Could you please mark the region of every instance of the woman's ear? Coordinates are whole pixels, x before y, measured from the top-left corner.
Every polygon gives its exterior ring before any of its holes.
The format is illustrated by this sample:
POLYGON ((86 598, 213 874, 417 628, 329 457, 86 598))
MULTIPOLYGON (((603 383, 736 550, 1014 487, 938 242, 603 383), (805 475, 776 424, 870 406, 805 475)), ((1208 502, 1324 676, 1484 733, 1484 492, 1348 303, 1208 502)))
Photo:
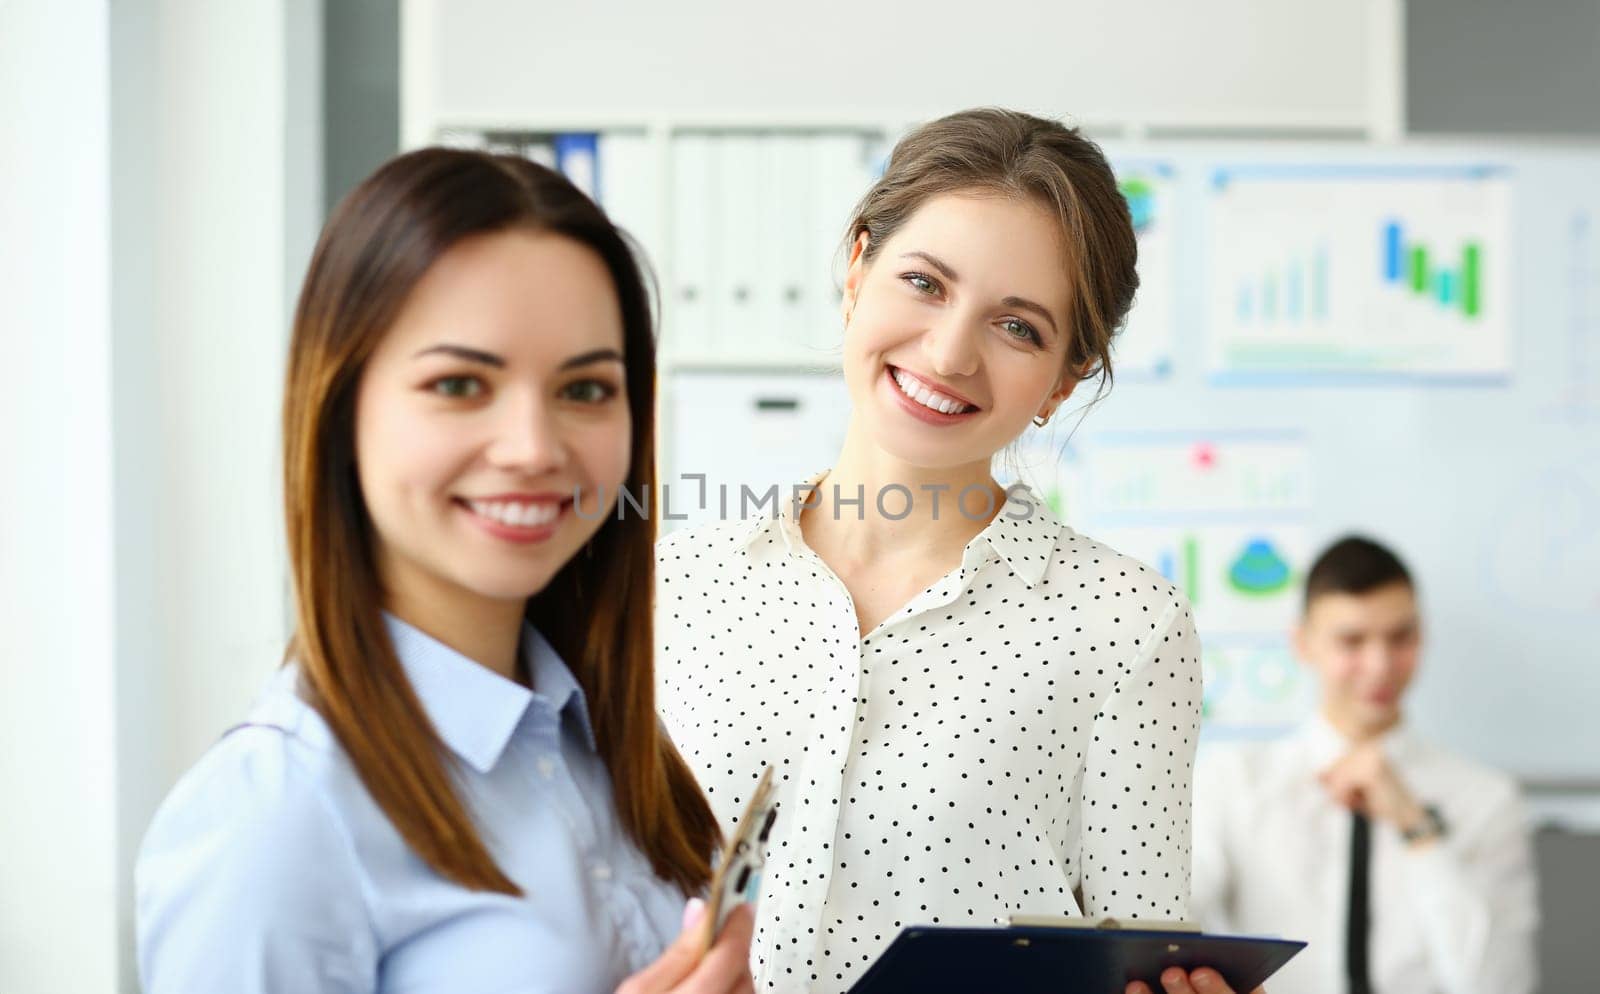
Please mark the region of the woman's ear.
POLYGON ((1078 371, 1071 369, 1063 370, 1061 381, 1056 388, 1049 394, 1039 410, 1038 416, 1047 422, 1054 414, 1070 397, 1082 381, 1078 371))
POLYGON ((841 319, 847 326, 864 276, 865 263, 864 254, 869 243, 869 234, 865 231, 861 231, 851 244, 847 270, 844 281, 841 305, 841 319))

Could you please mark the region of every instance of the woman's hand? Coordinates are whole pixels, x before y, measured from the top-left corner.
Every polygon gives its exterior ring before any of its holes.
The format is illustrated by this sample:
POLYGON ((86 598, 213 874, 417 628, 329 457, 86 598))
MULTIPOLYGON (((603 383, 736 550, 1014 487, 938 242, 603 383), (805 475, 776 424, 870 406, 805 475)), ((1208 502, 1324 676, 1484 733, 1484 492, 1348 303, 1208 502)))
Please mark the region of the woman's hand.
MULTIPOLYGON (((1216 971, 1206 968, 1200 968, 1186 975, 1182 969, 1174 967, 1163 972, 1160 979, 1165 994, 1236 994, 1216 971)), ((1126 985, 1125 994, 1152 994, 1149 986, 1139 980, 1126 985)), ((1265 988, 1258 988, 1251 994, 1265 994, 1265 988)))
POLYGON ((701 957, 702 934, 698 924, 705 911, 703 902, 696 900, 686 906, 682 930, 673 944, 651 965, 631 976, 617 989, 616 994, 755 994, 749 966, 750 948, 753 932, 753 911, 749 904, 742 905, 733 911, 711 949, 701 957))

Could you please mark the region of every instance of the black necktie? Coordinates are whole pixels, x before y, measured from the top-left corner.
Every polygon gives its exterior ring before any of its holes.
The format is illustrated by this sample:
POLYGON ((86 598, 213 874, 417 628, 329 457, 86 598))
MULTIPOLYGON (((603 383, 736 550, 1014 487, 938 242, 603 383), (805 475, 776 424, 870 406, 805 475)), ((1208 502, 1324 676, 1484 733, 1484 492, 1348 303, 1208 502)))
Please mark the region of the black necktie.
POLYGON ((1371 987, 1368 961, 1369 907, 1370 822, 1366 816, 1353 811, 1352 819, 1349 900, 1346 940, 1346 968, 1350 994, 1371 994, 1371 987))

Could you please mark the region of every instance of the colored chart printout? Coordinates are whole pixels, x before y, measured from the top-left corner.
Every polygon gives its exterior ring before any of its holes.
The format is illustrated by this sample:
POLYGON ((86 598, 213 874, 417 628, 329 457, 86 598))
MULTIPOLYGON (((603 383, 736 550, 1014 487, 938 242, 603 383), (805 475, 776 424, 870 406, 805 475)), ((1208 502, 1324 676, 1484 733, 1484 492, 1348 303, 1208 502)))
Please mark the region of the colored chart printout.
POLYGON ((1399 374, 1412 376, 1499 377, 1510 367, 1510 183, 1504 173, 1486 170, 1395 169, 1263 170, 1218 171, 1211 183, 1208 371, 1214 374, 1399 374))
POLYGON ((1125 436, 1107 435, 1090 441, 1085 448, 1086 510, 1098 519, 1114 516, 1164 515, 1188 519, 1207 514, 1276 514, 1305 512, 1311 504, 1311 471, 1309 451, 1297 435, 1250 436, 1212 439, 1178 434, 1171 435, 1132 433, 1125 436))
POLYGON ((1172 171, 1168 166, 1157 164, 1119 163, 1115 167, 1120 188, 1127 202, 1138 242, 1138 272, 1141 283, 1125 327, 1114 339, 1114 367, 1117 373, 1138 376, 1164 376, 1171 373, 1175 341, 1175 258, 1176 244, 1174 214, 1175 189, 1172 171))
POLYGON ((1196 623, 1204 639, 1235 637, 1286 638, 1297 616, 1299 587, 1311 554, 1306 529, 1297 523, 1283 524, 1252 523, 1226 524, 1211 523, 1194 525, 1115 526, 1096 528, 1093 537, 1157 570, 1184 593, 1194 608, 1196 623))

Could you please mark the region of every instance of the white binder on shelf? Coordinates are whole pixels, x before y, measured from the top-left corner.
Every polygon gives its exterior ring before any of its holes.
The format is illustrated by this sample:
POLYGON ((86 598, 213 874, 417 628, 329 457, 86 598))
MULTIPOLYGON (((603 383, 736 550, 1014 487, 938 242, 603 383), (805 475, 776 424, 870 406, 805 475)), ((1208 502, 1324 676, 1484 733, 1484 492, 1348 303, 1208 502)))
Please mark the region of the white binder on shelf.
POLYGON ((812 244, 817 247, 811 297, 814 310, 810 332, 812 346, 829 351, 838 350, 842 338, 842 327, 840 314, 841 290, 848 260, 845 229, 853 209, 868 186, 862 165, 864 137, 857 133, 832 132, 817 135, 812 140, 813 183, 809 218, 812 244))
POLYGON ((813 338, 817 284, 815 273, 823 264, 824 249, 813 244, 813 226, 810 221, 814 173, 809 136, 790 133, 770 137, 764 145, 762 213, 756 227, 761 246, 762 290, 770 298, 771 340, 783 355, 825 365, 828 355, 816 347, 813 338))
POLYGON ((525 155, 524 144, 517 136, 502 134, 492 134, 486 133, 483 137, 482 149, 490 154, 501 155, 525 155))
POLYGON ((664 302, 662 349, 680 356, 703 357, 711 353, 719 336, 712 302, 719 252, 715 239, 719 228, 718 163, 711 136, 695 132, 674 136, 671 147, 670 286, 664 302))
POLYGON ((762 243, 769 235, 761 227, 768 184, 763 181, 764 146, 771 139, 748 134, 730 133, 713 139, 719 181, 714 240, 722 255, 713 285, 712 324, 716 335, 708 344, 719 357, 744 357, 770 354, 775 337, 775 300, 766 290, 771 274, 762 270, 762 243))
POLYGON ((632 237, 644 254, 645 260, 659 281, 664 267, 663 178, 655 160, 656 145, 644 133, 609 132, 600 134, 597 144, 597 178, 600 204, 612 220, 632 237))
MULTIPOLYGON (((548 136, 531 137, 519 145, 509 145, 503 150, 507 154, 518 154, 546 168, 557 169, 557 160, 555 146, 548 136)), ((500 150, 491 148, 492 152, 500 150)))

